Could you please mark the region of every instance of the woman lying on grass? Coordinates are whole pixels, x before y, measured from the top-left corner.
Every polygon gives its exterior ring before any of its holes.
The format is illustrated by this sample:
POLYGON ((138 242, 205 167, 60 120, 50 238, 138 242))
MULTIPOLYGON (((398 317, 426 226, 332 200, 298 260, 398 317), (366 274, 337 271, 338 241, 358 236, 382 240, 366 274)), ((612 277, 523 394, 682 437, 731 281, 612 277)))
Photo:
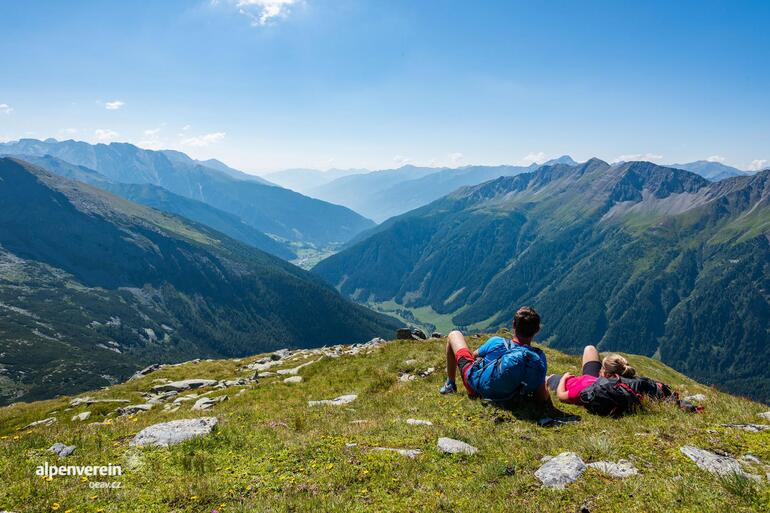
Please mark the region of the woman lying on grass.
POLYGON ((557 398, 562 402, 584 406, 589 412, 600 415, 618 416, 635 411, 641 404, 644 397, 656 399, 672 399, 685 411, 699 411, 693 405, 679 400, 678 395, 663 383, 644 377, 637 377, 635 369, 629 365, 626 358, 617 354, 612 354, 601 360, 597 348, 590 345, 585 347, 583 354, 582 374, 578 377, 568 373, 561 375, 551 375, 546 378, 546 384, 549 389, 556 392, 557 398))
POLYGON ((602 361, 596 346, 590 345, 584 348, 582 363, 582 375, 577 376, 567 373, 561 375, 555 374, 549 375, 546 379, 546 383, 549 389, 556 392, 557 398, 562 402, 581 405, 580 395, 582 391, 597 381, 599 377, 617 377, 632 378, 636 377, 636 370, 629 365, 627 360, 620 355, 614 354, 607 356, 602 361))

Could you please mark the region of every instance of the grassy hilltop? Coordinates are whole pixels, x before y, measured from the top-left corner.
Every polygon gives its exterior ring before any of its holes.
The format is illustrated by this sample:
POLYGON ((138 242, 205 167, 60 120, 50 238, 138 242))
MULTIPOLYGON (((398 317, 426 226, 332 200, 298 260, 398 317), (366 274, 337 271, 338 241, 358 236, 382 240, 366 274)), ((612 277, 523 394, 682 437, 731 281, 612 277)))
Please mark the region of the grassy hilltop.
MULTIPOLYGON (((721 477, 705 472, 679 452, 681 446, 690 445, 739 457, 749 454, 770 463, 770 431, 754 433, 721 426, 725 423, 763 423, 757 415, 768 407, 699 385, 655 360, 638 356, 629 357, 640 372, 671 384, 681 393, 707 395, 704 414, 686 414, 669 405, 652 405, 638 415, 615 420, 590 416, 576 406, 558 406, 563 413, 581 415, 581 422, 548 428, 537 426, 541 413, 529 410, 504 411, 463 395, 439 396, 437 390, 443 378, 443 339, 421 342, 397 341, 332 358, 301 349, 266 371, 270 373, 312 362, 297 371, 303 382, 287 384, 282 381, 291 375, 278 374, 212 391, 208 397, 230 396, 207 411, 191 411, 192 400, 170 414, 160 403, 149 411, 120 417, 113 411, 124 404, 100 403, 69 408, 70 397, 0 408, 0 509, 16 512, 169 512, 356 511, 549 511, 741 512, 770 510, 770 486, 759 464, 754 469, 762 481, 736 477, 721 477), (585 462, 628 459, 639 469, 639 475, 616 480, 591 468, 564 490, 543 488, 534 475, 544 456, 554 456, 564 451, 575 451, 585 462), (166 448, 139 448, 128 445, 134 434, 154 423, 201 416, 216 416, 220 421, 212 434, 166 448), (120 489, 93 489, 80 477, 58 477, 48 480, 35 475, 35 468, 47 461, 52 465, 123 465, 122 477, 90 479, 120 481, 120 489), (436 448, 439 436, 461 440, 479 448, 473 456, 444 454, 436 448), (345 394, 358 394, 358 399, 346 405, 309 407, 308 400, 329 399, 345 394), (56 442, 78 446, 73 455, 61 459, 46 450, 56 442), (422 450, 414 459, 393 452, 375 451, 375 447, 422 450), (24 428, 31 422, 51 417, 58 419, 53 425, 24 428), (87 421, 69 420, 86 409, 92 413, 87 421), (406 424, 408 418, 432 421, 432 426, 406 424), (432 366, 436 371, 422 376, 432 366)), ((244 368, 261 357, 195 362, 160 369, 141 378, 84 395, 96 398, 128 399, 133 404, 145 402, 140 395, 161 382, 192 378, 229 379, 254 375, 244 368)), ((579 371, 579 359, 547 348, 551 372, 579 371)), ((192 391, 200 395, 210 387, 192 391)), ((484 339, 472 339, 473 347, 484 339)))

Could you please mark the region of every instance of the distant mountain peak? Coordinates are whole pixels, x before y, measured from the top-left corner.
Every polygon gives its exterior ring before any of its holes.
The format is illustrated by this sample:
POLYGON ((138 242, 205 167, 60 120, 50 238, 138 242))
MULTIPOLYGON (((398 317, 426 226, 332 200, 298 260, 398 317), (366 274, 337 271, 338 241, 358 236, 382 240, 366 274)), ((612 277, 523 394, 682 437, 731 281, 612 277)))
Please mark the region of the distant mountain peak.
POLYGON ((700 160, 683 164, 671 164, 669 167, 686 170, 697 174, 711 181, 717 181, 736 176, 744 176, 750 174, 746 172, 720 162, 705 160, 700 160))
POLYGON ((563 164, 573 166, 579 164, 571 156, 567 155, 563 155, 559 157, 549 160, 542 164, 545 166, 550 165, 563 164))

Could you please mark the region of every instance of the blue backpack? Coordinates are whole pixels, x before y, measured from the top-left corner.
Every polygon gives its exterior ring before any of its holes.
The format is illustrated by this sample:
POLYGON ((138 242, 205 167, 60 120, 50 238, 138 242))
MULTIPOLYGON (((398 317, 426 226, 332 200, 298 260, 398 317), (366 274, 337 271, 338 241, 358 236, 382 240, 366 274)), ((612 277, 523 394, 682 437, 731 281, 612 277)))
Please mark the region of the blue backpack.
POLYGON ((544 384, 546 373, 546 362, 544 354, 539 350, 526 345, 520 345, 506 339, 504 343, 506 351, 499 358, 485 364, 483 360, 476 361, 477 368, 473 370, 472 386, 481 397, 498 402, 504 402, 519 396, 526 396, 534 394, 544 384))

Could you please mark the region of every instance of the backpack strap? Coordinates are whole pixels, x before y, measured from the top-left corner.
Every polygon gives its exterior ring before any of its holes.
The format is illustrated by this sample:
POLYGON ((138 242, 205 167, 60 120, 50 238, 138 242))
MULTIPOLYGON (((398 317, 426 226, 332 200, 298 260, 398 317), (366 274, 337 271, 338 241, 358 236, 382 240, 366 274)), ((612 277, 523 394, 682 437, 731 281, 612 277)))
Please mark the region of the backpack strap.
POLYGON ((627 384, 622 382, 622 379, 619 378, 615 386, 618 386, 628 391, 636 398, 637 402, 641 402, 642 396, 642 395, 637 392, 627 384))

